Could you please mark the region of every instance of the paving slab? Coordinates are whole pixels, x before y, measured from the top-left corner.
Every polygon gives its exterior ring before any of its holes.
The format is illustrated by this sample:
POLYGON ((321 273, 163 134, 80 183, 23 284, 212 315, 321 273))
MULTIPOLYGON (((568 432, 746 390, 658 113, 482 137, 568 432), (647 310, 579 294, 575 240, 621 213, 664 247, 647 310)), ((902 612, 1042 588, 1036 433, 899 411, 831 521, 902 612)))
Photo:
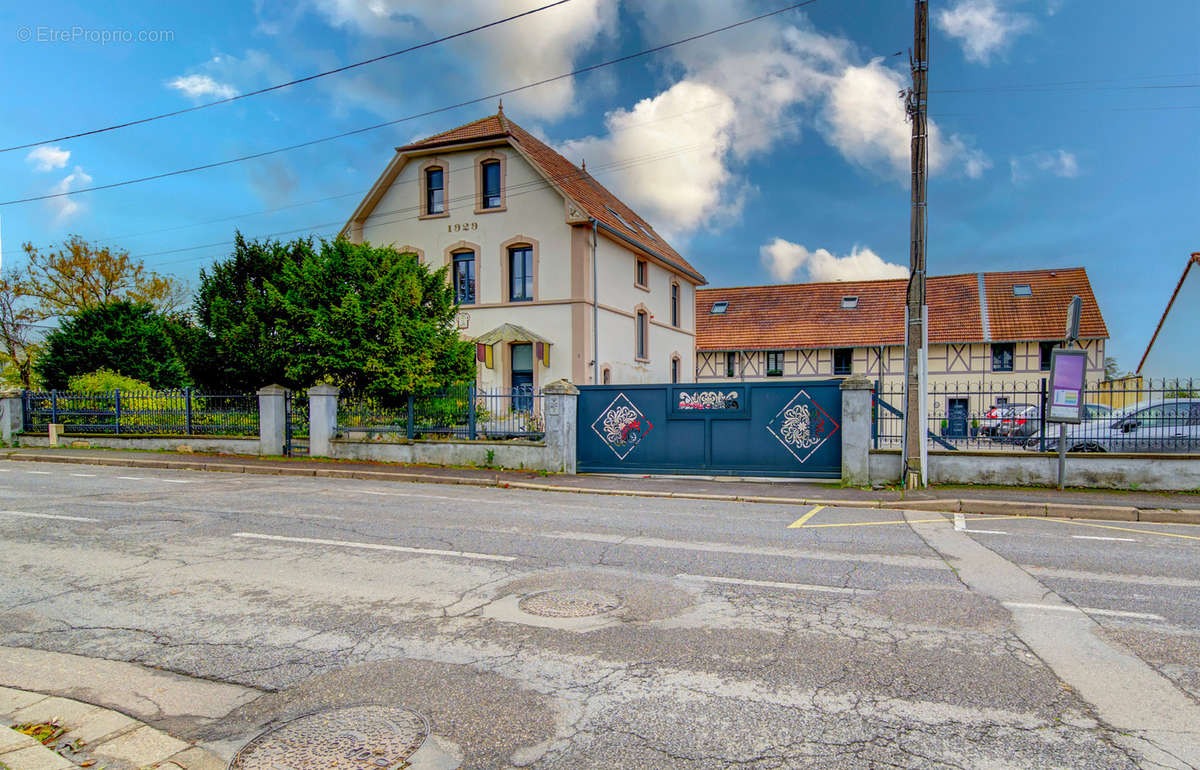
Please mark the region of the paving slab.
POLYGON ((48 697, 40 693, 31 692, 4 687, 0 687, 0 714, 8 714, 19 709, 30 705, 48 697))
POLYGON ((34 738, 7 727, 0 727, 0 761, 3 761, 3 757, 4 753, 32 746, 36 746, 40 745, 34 738))
POLYGON ((177 767, 187 770, 226 770, 227 763, 211 752, 197 747, 192 747, 171 757, 159 766, 165 770, 173 770, 177 767))
POLYGON ((1200 510, 1193 510, 1183 509, 1179 510, 1165 509, 1141 509, 1137 520, 1149 522, 1162 523, 1200 524, 1200 510))
POLYGON ((6 753, 0 755, 0 760, 12 770, 72 770, 76 767, 73 763, 43 746, 39 744, 30 747, 6 753))
POLYGON ((85 717, 97 711, 98 706, 60 697, 50 697, 39 701, 31 705, 13 712, 10 717, 15 724, 34 723, 55 721, 61 724, 73 724, 81 722, 85 717))
POLYGON ((105 742, 92 747, 92 752, 98 756, 125 761, 140 767, 161 762, 189 748, 189 744, 144 724, 143 726, 105 742))
POLYGON ((98 709, 77 722, 73 722, 67 736, 71 741, 79 740, 88 745, 96 744, 107 738, 114 737, 118 733, 128 731, 140 724, 137 720, 119 712, 105 709, 98 709))

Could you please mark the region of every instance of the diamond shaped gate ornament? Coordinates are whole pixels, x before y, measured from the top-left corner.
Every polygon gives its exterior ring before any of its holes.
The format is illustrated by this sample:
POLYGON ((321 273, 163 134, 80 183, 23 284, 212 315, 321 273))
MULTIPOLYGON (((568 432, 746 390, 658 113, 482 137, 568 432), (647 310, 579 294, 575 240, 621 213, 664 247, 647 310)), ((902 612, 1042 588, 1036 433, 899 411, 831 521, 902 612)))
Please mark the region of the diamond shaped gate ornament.
POLYGON ((841 427, 804 390, 800 390, 766 425, 766 429, 801 463, 805 462, 841 427))
POLYGON ((591 428, 620 460, 624 460, 629 454, 653 427, 644 414, 621 392, 613 400, 600 414, 592 424, 591 428))

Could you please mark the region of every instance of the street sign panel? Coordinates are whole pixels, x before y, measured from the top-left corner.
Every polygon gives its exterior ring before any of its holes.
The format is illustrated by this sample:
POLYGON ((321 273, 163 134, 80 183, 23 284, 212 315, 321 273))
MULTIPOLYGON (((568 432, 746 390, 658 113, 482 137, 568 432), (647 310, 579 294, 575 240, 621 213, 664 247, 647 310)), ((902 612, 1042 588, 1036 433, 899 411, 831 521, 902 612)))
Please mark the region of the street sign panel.
POLYGON ((1082 421, 1087 353, 1081 349, 1069 349, 1057 348, 1052 351, 1051 364, 1051 389, 1045 421, 1055 423, 1078 423, 1082 421))

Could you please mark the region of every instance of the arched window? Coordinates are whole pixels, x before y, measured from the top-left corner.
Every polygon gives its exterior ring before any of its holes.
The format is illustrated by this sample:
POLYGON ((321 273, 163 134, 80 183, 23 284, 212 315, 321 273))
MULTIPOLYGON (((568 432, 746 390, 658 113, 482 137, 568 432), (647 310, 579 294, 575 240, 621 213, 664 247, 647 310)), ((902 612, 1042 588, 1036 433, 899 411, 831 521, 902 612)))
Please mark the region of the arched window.
POLYGON ((607 366, 602 368, 602 384, 607 385, 611 384, 611 368, 607 366))
POLYGON ((476 256, 473 251, 460 251, 452 253, 452 277, 456 301, 460 304, 474 304, 476 300, 476 275, 475 268, 476 256))
POLYGON ((670 307, 670 319, 672 327, 679 327, 680 323, 680 285, 673 280, 671 284, 670 307))
POLYGON ((436 215, 445 213, 445 182, 444 169, 440 167, 430 167, 425 170, 425 215, 436 215))
POLYGON ((648 350, 649 324, 649 317, 646 309, 640 309, 636 311, 635 326, 635 358, 644 361, 649 359, 648 350))
POLYGON ((501 207, 501 165, 499 160, 487 160, 482 163, 480 171, 481 175, 482 201, 481 209, 493 209, 501 207))
POLYGON ((509 301, 515 302, 532 301, 534 297, 534 271, 533 248, 529 245, 522 244, 509 247, 508 252, 509 301))
POLYGON ((671 381, 674 385, 680 382, 681 366, 681 360, 677 354, 671 358, 671 381))

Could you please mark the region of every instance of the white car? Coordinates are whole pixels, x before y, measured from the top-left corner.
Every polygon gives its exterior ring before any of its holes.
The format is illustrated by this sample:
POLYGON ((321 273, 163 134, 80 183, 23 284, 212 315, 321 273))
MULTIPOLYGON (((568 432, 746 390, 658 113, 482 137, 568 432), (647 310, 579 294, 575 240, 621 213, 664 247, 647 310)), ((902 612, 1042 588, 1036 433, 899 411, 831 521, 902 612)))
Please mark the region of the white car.
MULTIPOLYGON (((1200 452, 1200 398, 1171 398, 1153 402, 1144 402, 1103 419, 1087 421, 1068 428, 1066 435, 1067 449, 1072 452, 1126 452, 1155 453, 1200 452)), ((1046 440, 1047 451, 1057 451, 1059 442, 1055 435, 1046 440)))

